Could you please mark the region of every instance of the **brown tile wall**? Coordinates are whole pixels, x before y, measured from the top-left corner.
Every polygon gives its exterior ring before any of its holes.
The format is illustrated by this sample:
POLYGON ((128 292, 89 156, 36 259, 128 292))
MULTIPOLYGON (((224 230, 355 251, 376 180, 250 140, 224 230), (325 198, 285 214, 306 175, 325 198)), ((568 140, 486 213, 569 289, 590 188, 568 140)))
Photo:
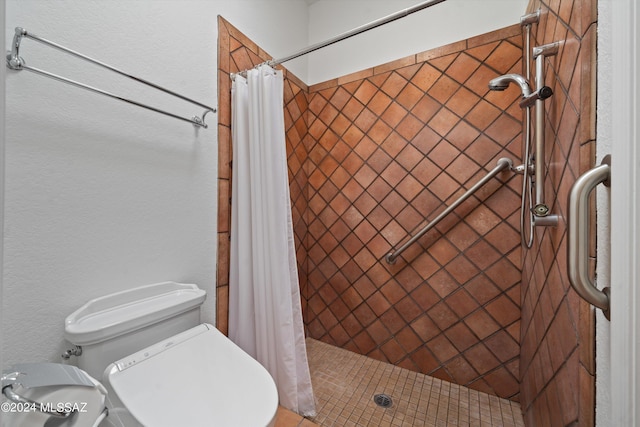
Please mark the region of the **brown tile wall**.
MULTIPOLYGON (((381 257, 443 209, 494 166, 497 159, 506 155, 518 163, 521 151, 521 112, 514 101, 520 96, 516 87, 502 93, 488 92, 487 81, 506 72, 521 72, 521 39, 519 25, 504 30, 467 40, 307 88, 286 70, 285 109, 291 188, 305 322, 312 337, 395 364, 509 398, 522 400, 531 426, 555 418, 548 415, 568 405, 562 413, 574 413, 581 407, 580 419, 586 419, 588 393, 563 393, 579 384, 592 384, 593 362, 586 362, 591 354, 587 345, 568 344, 564 323, 569 317, 576 339, 589 334, 580 317, 592 318, 589 312, 568 289, 564 269, 564 224, 555 229, 539 229, 535 248, 522 255, 518 238, 519 179, 506 175, 490 183, 404 254, 395 266, 388 266, 381 257), (520 290, 521 266, 524 261, 526 286, 520 290), (562 358, 548 350, 563 348, 562 358), (582 401, 573 408, 566 400, 582 401)), ((552 208, 561 210, 573 177, 593 162, 593 116, 591 112, 591 50, 580 46, 596 42, 585 5, 555 2, 552 11, 533 29, 539 44, 555 41, 556 30, 570 41, 557 58, 549 59, 549 70, 562 70, 549 78, 556 93, 548 103, 548 141, 547 162, 554 166, 549 170, 547 194, 557 199, 552 208), (555 15, 568 13, 570 23, 586 31, 569 30, 555 15)), ((229 72, 246 69, 270 57, 229 23, 220 18, 219 83, 219 195, 218 328, 227 331, 230 147, 229 72)))
MULTIPOLYGON (((231 125, 231 84, 230 73, 249 69, 272 58, 225 19, 218 16, 218 175, 218 249, 217 272, 217 312, 216 327, 226 334, 228 330, 229 248, 232 150, 231 125)), ((307 254, 305 242, 307 233, 306 216, 308 208, 306 192, 308 175, 305 169, 308 156, 307 143, 308 136, 306 117, 308 106, 307 98, 308 88, 304 83, 281 66, 284 73, 284 114, 292 213, 301 291, 306 288, 307 276, 307 254)))
POLYGON ((393 267, 384 262, 384 255, 424 226, 490 170, 501 156, 519 161, 522 143, 522 112, 514 101, 520 96, 517 87, 502 93, 488 91, 489 79, 508 72, 521 72, 522 40, 519 25, 406 58, 310 87, 308 124, 312 142, 309 151, 309 193, 308 286, 303 296, 309 300, 305 315, 309 336, 377 359, 511 399, 518 399, 519 385, 521 251, 518 230, 519 180, 508 172, 489 183, 405 253, 393 267))
MULTIPOLYGON (((547 59, 545 69, 545 81, 554 91, 554 95, 546 101, 545 156, 548 167, 545 190, 553 212, 561 216, 559 227, 537 229, 533 249, 524 252, 523 262, 521 344, 521 401, 527 426, 594 426, 594 315, 592 309, 578 297, 569 285, 566 266, 566 232, 567 194, 576 177, 594 165, 595 145, 595 51, 597 26, 596 0, 532 0, 528 11, 542 10, 541 22, 532 26, 532 47, 558 41, 564 42, 558 55, 547 59)), ((591 256, 595 257, 595 241, 592 241, 591 256)))

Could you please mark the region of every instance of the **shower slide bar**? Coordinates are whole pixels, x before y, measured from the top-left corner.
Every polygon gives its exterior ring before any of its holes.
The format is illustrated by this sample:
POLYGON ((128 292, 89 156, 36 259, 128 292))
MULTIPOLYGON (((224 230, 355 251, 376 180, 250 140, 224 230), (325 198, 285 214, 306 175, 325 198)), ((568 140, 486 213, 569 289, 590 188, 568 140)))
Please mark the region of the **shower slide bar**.
MULTIPOLYGON (((532 119, 531 108, 524 108, 525 119, 524 117, 525 132, 523 142, 523 175, 521 197, 520 222, 520 233, 522 245, 527 248, 532 248, 534 237, 534 214, 528 207, 533 206, 532 201, 533 173, 529 173, 528 168, 534 167, 531 157, 532 127, 532 119)), ((540 22, 541 8, 535 12, 521 17, 521 26, 523 30, 524 47, 523 51, 524 71, 524 77, 528 83, 531 79, 531 51, 530 47, 531 41, 531 26, 540 22)))
POLYGON ((570 283, 579 296, 591 304, 603 310, 605 317, 610 320, 610 288, 606 287, 602 290, 597 289, 590 276, 589 259, 589 196, 598 184, 602 183, 606 186, 610 187, 610 156, 608 155, 603 158, 602 164, 586 172, 578 178, 571 188, 568 200, 567 231, 567 261, 568 275, 570 283))
POLYGON ((341 41, 394 21, 419 11, 446 1, 447 0, 429 0, 386 16, 358 27, 327 40, 310 46, 299 51, 278 59, 267 61, 269 65, 274 66, 286 62, 341 41))
MULTIPOLYGON (((536 110, 535 129, 536 140, 535 147, 535 155, 536 159, 535 172, 535 204, 532 209, 534 216, 534 225, 539 226, 557 226, 559 218, 558 215, 550 214, 550 208, 545 202, 545 176, 546 172, 545 155, 545 103, 543 99, 538 99, 535 103, 536 110)), ((545 61, 547 57, 557 55, 559 50, 560 42, 556 42, 545 45, 534 47, 533 52, 536 68, 536 76, 535 78, 536 90, 541 90, 545 85, 545 75, 544 71, 545 61)))
POLYGON ((442 212, 433 220, 400 247, 388 253, 385 257, 386 262, 390 264, 395 264, 398 256, 419 239, 427 232, 437 225, 440 221, 448 215, 463 202, 503 170, 513 168, 513 163, 511 159, 506 157, 499 159, 496 166, 488 174, 475 184, 442 212))
POLYGON ((16 27, 11 50, 7 54, 6 58, 7 62, 7 67, 13 70, 26 70, 77 87, 140 107, 171 117, 188 122, 197 127, 207 128, 208 126, 204 121, 207 113, 217 111, 215 108, 199 102, 144 79, 132 75, 122 70, 102 62, 33 34, 21 27, 16 27), (201 116, 195 116, 188 118, 181 116, 126 98, 111 93, 43 70, 26 65, 24 60, 19 55, 19 51, 22 39, 25 37, 31 39, 107 69, 119 74, 183 100, 196 105, 205 109, 201 116))

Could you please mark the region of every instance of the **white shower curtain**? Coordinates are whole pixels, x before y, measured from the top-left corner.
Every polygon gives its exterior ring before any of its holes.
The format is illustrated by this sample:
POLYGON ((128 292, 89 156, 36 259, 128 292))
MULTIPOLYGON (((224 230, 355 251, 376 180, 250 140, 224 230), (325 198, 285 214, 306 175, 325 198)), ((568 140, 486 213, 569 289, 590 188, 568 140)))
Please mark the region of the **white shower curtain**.
POLYGON ((283 103, 283 73, 264 65, 249 71, 246 79, 237 74, 232 87, 232 135, 233 155, 231 243, 229 302, 229 337, 257 360, 270 372, 276 383, 281 405, 302 415, 309 416, 315 415, 315 406, 305 346, 291 212, 285 141, 283 103))

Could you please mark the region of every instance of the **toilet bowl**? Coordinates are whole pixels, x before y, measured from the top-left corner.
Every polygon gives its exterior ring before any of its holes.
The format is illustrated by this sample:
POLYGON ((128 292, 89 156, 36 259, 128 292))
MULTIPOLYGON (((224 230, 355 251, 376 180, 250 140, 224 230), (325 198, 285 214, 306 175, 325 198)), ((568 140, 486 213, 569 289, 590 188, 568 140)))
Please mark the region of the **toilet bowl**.
POLYGON ((65 336, 76 348, 78 370, 89 378, 83 387, 69 384, 18 390, 34 402, 64 402, 91 405, 91 411, 73 414, 64 421, 42 413, 17 413, 2 427, 171 427, 180 426, 199 427, 222 426, 245 427, 269 427, 274 425, 278 402, 278 395, 274 381, 265 368, 236 345, 213 326, 199 321, 199 307, 204 299, 203 292, 194 285, 163 282, 113 294, 91 300, 67 318, 65 325, 65 336))

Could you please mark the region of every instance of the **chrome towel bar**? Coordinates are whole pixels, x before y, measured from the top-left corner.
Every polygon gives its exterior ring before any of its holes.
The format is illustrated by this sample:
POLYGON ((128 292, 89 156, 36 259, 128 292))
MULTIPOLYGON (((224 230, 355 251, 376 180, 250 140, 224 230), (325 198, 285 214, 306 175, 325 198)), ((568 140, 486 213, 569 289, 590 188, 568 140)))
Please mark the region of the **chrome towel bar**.
POLYGON ((503 170, 509 168, 510 170, 513 166, 512 160, 508 158, 500 158, 498 161, 496 166, 488 174, 475 184, 434 219, 399 248, 387 254, 385 257, 386 262, 390 264, 395 264, 398 256, 427 232, 434 227, 445 217, 490 180, 503 170))
POLYGON ((146 80, 132 75, 117 68, 55 43, 30 33, 25 29, 20 27, 16 27, 11 50, 6 55, 7 67, 13 70, 26 70, 47 77, 115 99, 193 124, 198 127, 208 127, 204 121, 207 113, 217 111, 215 108, 199 102, 146 80), (127 98, 122 97, 100 89, 33 67, 26 65, 24 60, 19 55, 19 51, 22 39, 25 37, 31 39, 97 65, 124 76, 203 108, 206 109, 201 116, 194 116, 190 118, 183 117, 127 98))
POLYGON ((571 188, 568 198, 567 237, 567 261, 568 275, 570 283, 579 296, 591 304, 603 310, 607 320, 610 315, 610 291, 608 287, 601 290, 597 289, 590 277, 589 264, 589 196, 598 184, 603 183, 606 187, 610 186, 610 156, 605 156, 601 165, 586 172, 578 178, 571 188))

